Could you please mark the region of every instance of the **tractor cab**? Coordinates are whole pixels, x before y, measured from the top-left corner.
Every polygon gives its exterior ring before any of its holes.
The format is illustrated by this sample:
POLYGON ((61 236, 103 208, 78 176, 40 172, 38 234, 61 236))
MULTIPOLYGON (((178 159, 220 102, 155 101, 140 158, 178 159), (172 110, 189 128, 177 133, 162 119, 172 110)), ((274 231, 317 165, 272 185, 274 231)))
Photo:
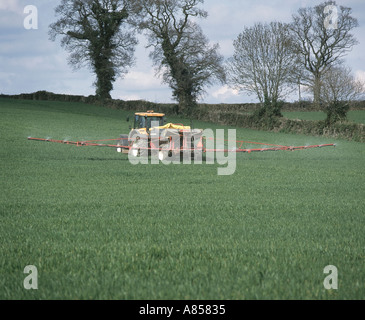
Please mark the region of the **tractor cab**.
POLYGON ((134 129, 142 129, 147 131, 148 132, 151 128, 153 126, 163 126, 165 123, 165 114, 161 113, 156 113, 153 111, 146 111, 148 112, 139 113, 135 113, 134 120, 134 129))

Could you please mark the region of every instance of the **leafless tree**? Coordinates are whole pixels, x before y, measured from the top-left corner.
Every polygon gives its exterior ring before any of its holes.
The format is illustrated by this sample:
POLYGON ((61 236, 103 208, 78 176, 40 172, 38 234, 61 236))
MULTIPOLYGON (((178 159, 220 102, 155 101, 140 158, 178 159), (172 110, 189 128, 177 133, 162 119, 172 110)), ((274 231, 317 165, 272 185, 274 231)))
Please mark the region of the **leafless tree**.
POLYGON ((293 14, 293 20, 290 25, 290 29, 293 34, 295 49, 298 54, 303 73, 301 79, 302 84, 313 87, 314 103, 318 108, 320 104, 321 90, 321 77, 330 68, 336 65, 358 42, 351 33, 354 28, 358 26, 358 22, 352 15, 352 9, 347 7, 337 6, 335 1, 327 1, 314 7, 300 8, 297 14, 293 14))
POLYGON ((280 112, 279 101, 285 98, 292 90, 297 81, 293 71, 296 67, 296 63, 297 56, 292 50, 292 40, 289 32, 288 25, 280 22, 272 22, 269 24, 257 23, 252 27, 245 27, 243 31, 234 42, 234 55, 228 60, 229 82, 232 87, 238 90, 247 92, 256 95, 263 107, 262 111, 268 115, 280 116, 280 112))
POLYGON ((113 83, 118 76, 122 76, 126 73, 128 68, 133 64, 133 56, 135 47, 137 41, 127 21, 131 11, 130 9, 131 1, 125 0, 62 0, 61 4, 55 8, 55 12, 59 16, 59 20, 50 25, 50 39, 55 40, 57 36, 62 36, 61 45, 70 53, 69 64, 76 69, 85 65, 91 68, 96 75, 96 95, 101 98, 110 98, 110 92, 113 88, 113 83))
POLYGON ((204 88, 211 85, 216 81, 225 82, 225 71, 223 65, 223 58, 218 52, 219 44, 210 45, 209 41, 195 20, 198 18, 205 18, 208 14, 198 7, 204 0, 136 0, 136 4, 135 8, 139 15, 140 19, 138 25, 141 30, 146 32, 148 36, 148 47, 153 48, 150 56, 157 70, 157 73, 162 74, 163 81, 169 85, 173 91, 173 96, 179 101, 179 112, 186 114, 190 114, 195 105, 197 100, 204 92, 204 88))
POLYGON ((363 81, 354 77, 350 68, 342 65, 334 67, 327 70, 321 77, 321 101, 324 110, 327 114, 327 123, 330 124, 340 120, 345 120, 351 105, 351 102, 361 99, 364 95, 365 85, 363 81))

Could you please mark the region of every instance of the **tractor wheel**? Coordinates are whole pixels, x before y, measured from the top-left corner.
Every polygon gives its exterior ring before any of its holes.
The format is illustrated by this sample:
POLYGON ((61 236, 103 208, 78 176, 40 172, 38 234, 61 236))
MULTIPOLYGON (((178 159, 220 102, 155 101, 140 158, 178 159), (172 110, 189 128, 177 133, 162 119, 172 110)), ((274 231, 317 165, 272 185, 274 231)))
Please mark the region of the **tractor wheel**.
POLYGON ((161 150, 160 152, 159 150, 158 157, 160 161, 164 161, 167 157, 167 155, 166 151, 161 150))
POLYGON ((117 144, 118 148, 117 146, 117 151, 118 153, 122 153, 126 148, 124 147, 128 147, 128 135, 120 135, 121 140, 120 141, 119 140, 117 144))
POLYGON ((138 146, 138 143, 134 143, 131 148, 131 155, 134 157, 139 157, 140 155, 140 150, 138 146))
POLYGON ((145 146, 138 142, 134 142, 131 148, 131 153, 133 157, 144 157, 142 158, 148 157, 149 152, 148 151, 145 146))
POLYGON ((121 136, 120 134, 121 141, 120 139, 119 145, 124 147, 128 147, 128 135, 122 134, 121 136))
POLYGON ((172 155, 172 151, 170 150, 160 150, 158 154, 158 156, 160 161, 164 161, 170 157, 170 159, 172 155))

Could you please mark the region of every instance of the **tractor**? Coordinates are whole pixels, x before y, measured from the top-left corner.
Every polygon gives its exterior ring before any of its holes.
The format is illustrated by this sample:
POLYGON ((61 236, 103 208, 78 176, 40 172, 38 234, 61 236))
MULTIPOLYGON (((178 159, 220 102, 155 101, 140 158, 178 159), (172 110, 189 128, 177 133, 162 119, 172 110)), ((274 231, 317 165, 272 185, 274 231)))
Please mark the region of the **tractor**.
POLYGON ((194 157, 201 156, 203 149, 203 130, 199 129, 192 129, 191 126, 185 126, 181 124, 166 123, 165 114, 161 113, 157 113, 152 110, 145 112, 138 112, 134 114, 134 125, 130 129, 129 135, 124 134, 120 135, 120 139, 117 150, 120 153, 130 153, 134 157, 147 157, 154 152, 158 153, 158 158, 162 161, 168 158, 180 155, 190 155, 194 157))
POLYGON ((126 153, 130 156, 135 157, 140 157, 157 156, 160 161, 168 160, 168 164, 174 157, 183 155, 185 160, 193 157, 199 164, 203 153, 214 152, 225 152, 246 153, 272 151, 291 151, 334 146, 337 144, 329 144, 298 146, 286 146, 259 142, 241 141, 235 141, 237 147, 229 149, 225 146, 215 150, 213 137, 209 137, 209 133, 199 129, 193 129, 192 126, 185 126, 181 124, 166 123, 165 114, 152 111, 134 113, 134 125, 130 129, 130 133, 121 135, 116 139, 109 139, 86 141, 71 141, 67 139, 59 140, 48 138, 40 138, 28 137, 28 140, 50 142, 79 146, 87 146, 116 148, 117 152, 122 153, 126 153), (246 145, 259 145, 255 148, 250 148, 246 145))

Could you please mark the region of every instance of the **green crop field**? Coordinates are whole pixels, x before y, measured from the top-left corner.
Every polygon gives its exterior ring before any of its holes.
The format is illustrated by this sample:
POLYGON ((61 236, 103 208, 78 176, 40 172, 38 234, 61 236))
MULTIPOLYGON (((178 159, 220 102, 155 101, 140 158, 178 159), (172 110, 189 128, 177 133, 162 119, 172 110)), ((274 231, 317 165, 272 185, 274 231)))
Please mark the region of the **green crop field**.
MULTIPOLYGON (((220 164, 186 165, 131 165, 127 155, 118 154, 113 148, 82 147, 26 140, 28 136, 43 138, 82 140, 118 138, 120 133, 128 133, 127 112, 83 104, 40 101, 13 100, 0 98, 0 299, 195 299, 234 300, 257 299, 365 299, 365 204, 364 144, 318 137, 272 133, 237 128, 237 139, 284 145, 295 145, 337 143, 337 148, 326 148, 292 152, 286 151, 237 155, 237 167, 234 176, 219 176, 216 171, 220 164), (323 283, 327 275, 323 270, 328 264, 338 268, 338 290, 326 290, 323 283), (25 290, 23 283, 27 275, 24 271, 26 265, 34 265, 38 272, 38 290, 25 290)), ((216 129, 222 127, 197 121, 196 127, 216 129)), ((190 124, 187 120, 170 118, 169 121, 190 124)))
MULTIPOLYGON (((323 112, 313 111, 315 112, 299 112, 293 111, 295 112, 283 112, 283 116, 290 119, 311 120, 325 120, 327 115, 323 112)), ((361 123, 365 124, 365 111, 363 110, 356 110, 352 111, 349 111, 347 115, 347 120, 352 121, 356 123, 361 123)))

